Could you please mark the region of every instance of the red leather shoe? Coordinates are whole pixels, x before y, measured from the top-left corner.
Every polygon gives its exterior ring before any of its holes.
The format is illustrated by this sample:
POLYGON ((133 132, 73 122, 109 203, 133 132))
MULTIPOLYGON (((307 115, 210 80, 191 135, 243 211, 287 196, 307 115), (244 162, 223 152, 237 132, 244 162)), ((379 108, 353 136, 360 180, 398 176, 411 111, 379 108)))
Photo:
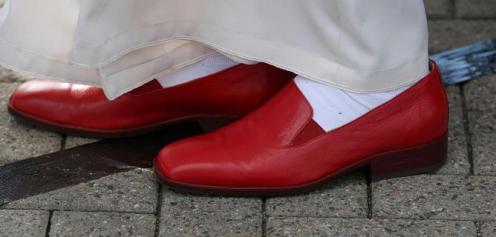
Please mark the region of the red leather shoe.
POLYGON ((8 107, 10 111, 15 117, 42 127, 68 134, 95 137, 121 137, 137 135, 157 130, 173 123, 190 120, 199 121, 210 129, 223 125, 227 121, 231 121, 254 110, 264 103, 285 85, 294 75, 290 73, 265 64, 239 65, 218 73, 184 84, 168 88, 162 88, 159 83, 155 80, 112 101, 107 100, 102 90, 96 87, 44 80, 33 80, 20 85, 11 96, 8 107))
POLYGON ((214 132, 176 142, 164 148, 154 161, 155 171, 165 184, 179 190, 225 194, 266 196, 287 194, 306 190, 324 182, 340 174, 365 166, 370 166, 372 178, 379 178, 420 173, 433 170, 441 166, 447 157, 447 129, 448 115, 447 100, 438 69, 433 63, 431 73, 405 92, 347 125, 326 133, 312 119, 312 109, 295 84, 291 82, 267 103, 244 118, 214 132))

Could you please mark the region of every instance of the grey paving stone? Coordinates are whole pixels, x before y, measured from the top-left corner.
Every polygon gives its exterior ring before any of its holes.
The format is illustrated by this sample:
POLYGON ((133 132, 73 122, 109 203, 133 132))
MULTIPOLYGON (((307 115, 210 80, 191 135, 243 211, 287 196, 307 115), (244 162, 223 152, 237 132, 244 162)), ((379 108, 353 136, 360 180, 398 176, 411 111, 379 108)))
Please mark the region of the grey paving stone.
POLYGON ((372 196, 373 218, 401 218, 424 219, 463 220, 496 220, 496 177, 482 176, 471 176, 467 177, 461 176, 439 175, 421 175, 385 180, 373 183, 372 188, 373 192, 372 196))
POLYGON ((464 18, 466 17, 469 18, 496 18, 496 1, 492 0, 456 0, 456 15, 459 19, 460 17, 464 18))
POLYGON ((48 225, 49 213, 48 211, 24 210, 0 210, 0 237, 41 237, 46 235, 46 229, 48 225))
POLYGON ((165 189, 162 198, 162 206, 160 214, 160 236, 168 237, 179 236, 227 236, 231 237, 240 236, 261 236, 262 230, 262 199, 248 198, 219 197, 199 196, 181 194, 165 189))
MULTIPOLYGON (((0 66, 0 83, 3 82, 20 82, 28 80, 33 78, 33 77, 22 75, 11 70, 4 68, 0 66)), ((0 1, 0 6, 1 4, 1 0, 0 1)))
POLYGON ((429 46, 431 53, 436 53, 442 51, 467 45, 473 43, 494 38, 496 37, 496 20, 429 20, 430 44, 429 46))
POLYGON ((445 165, 435 173, 440 174, 470 174, 470 164, 468 156, 467 143, 464 124, 464 120, 462 108, 462 100, 460 87, 455 86, 451 86, 447 88, 450 113, 448 138, 449 142, 448 149, 448 159, 445 165))
POLYGON ((0 83, 0 126, 4 126, 9 125, 12 121, 13 119, 7 111, 7 107, 9 98, 12 93, 19 84, 20 83, 0 83))
POLYGON ((496 76, 489 78, 484 78, 479 80, 475 80, 468 83, 465 88, 465 92, 468 110, 469 125, 471 137, 474 161, 474 170, 475 174, 486 175, 496 175, 496 76))
POLYGON ((30 157, 49 153, 57 151, 61 149, 61 136, 55 133, 43 131, 35 128, 18 123, 8 114, 7 109, 8 99, 18 83, 0 83, 0 165, 1 165, 30 157))
POLYGON ((143 213, 154 213, 156 210, 158 191, 158 187, 154 177, 152 171, 144 169, 136 169, 131 171, 116 174, 85 183, 53 191, 24 199, 18 200, 5 205, 3 208, 14 209, 31 209, 54 210, 87 211, 113 211, 143 213))
POLYGON ((323 187, 311 193, 294 196, 273 198, 267 199, 266 206, 266 213, 270 216, 301 216, 324 217, 367 217, 367 189, 366 178, 360 174, 354 174, 342 177, 337 180, 330 182, 323 187))
POLYGON ((453 0, 424 0, 425 5, 427 10, 428 16, 432 18, 441 18, 452 17, 454 12, 454 7, 453 0))
POLYGON ((0 126, 0 165, 16 161, 35 156, 37 156, 57 151, 61 149, 61 136, 58 134, 43 131, 15 123, 10 124, 12 125, 4 126, 0 126))
POLYGON ((485 222, 487 223, 483 223, 481 227, 481 236, 484 237, 492 237, 496 236, 496 222, 485 222))
POLYGON ((82 145, 99 141, 99 139, 88 138, 80 137, 68 136, 66 139, 65 145, 65 149, 67 149, 82 145))
POLYGON ((392 236, 415 237, 430 237, 453 236, 465 237, 476 236, 476 228, 474 222, 464 221, 445 221, 385 220, 353 219, 337 219, 315 218, 269 218, 267 224, 267 237, 286 236, 299 236, 303 237, 310 236, 372 236, 383 237, 392 236))
POLYGON ((62 237, 69 236, 74 237, 99 236, 118 237, 133 236, 149 237, 154 236, 156 219, 154 215, 146 214, 103 213, 76 212, 54 212, 51 222, 50 235, 52 237, 62 237))

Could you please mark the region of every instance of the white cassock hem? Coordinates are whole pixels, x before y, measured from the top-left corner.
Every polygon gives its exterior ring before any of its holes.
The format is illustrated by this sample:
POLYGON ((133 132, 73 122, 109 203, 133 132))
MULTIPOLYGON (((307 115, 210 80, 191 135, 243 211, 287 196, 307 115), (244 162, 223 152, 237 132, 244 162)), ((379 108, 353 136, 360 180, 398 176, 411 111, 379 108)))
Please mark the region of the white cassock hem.
MULTIPOLYGON (((52 52, 46 49, 37 52, 38 46, 35 40, 25 40, 18 44, 16 40, 23 36, 32 37, 29 30, 23 29, 24 34, 16 35, 12 28, 27 26, 9 22, 10 16, 6 16, 6 27, 0 26, 0 64, 12 69, 50 79, 93 85, 102 87, 107 97, 113 99, 155 78, 166 75, 174 70, 194 63, 206 57, 220 53, 238 59, 267 63, 293 72, 307 78, 355 92, 377 92, 395 89, 414 82, 428 74, 427 29, 422 0, 379 0, 373 5, 357 2, 323 1, 306 5, 295 0, 290 2, 284 1, 285 5, 295 5, 273 17, 269 14, 258 15, 264 19, 268 29, 264 29, 264 23, 254 28, 250 20, 242 19, 238 22, 239 28, 233 26, 228 20, 200 15, 201 21, 178 19, 180 20, 155 21, 151 24, 143 24, 99 38, 101 32, 95 31, 94 21, 90 21, 86 27, 82 27, 81 17, 72 17, 67 26, 51 26, 54 36, 70 34, 61 53, 55 46, 53 56, 43 52, 52 52), (288 33, 287 26, 278 27, 277 22, 284 18, 284 14, 294 15, 296 23, 309 26, 288 33), (404 15, 405 20, 399 20, 390 26, 382 26, 383 22, 391 22, 390 18, 404 15), (320 7, 326 7, 330 11, 317 20, 306 18, 321 16, 320 7), (330 25, 324 28, 314 21, 321 21, 330 25), (365 13, 370 14, 369 18, 359 19, 365 13), (392 16, 381 16, 387 12, 392 16), (384 36, 385 31, 392 35, 384 36)), ((50 0, 55 4, 66 4, 76 10, 76 4, 104 4, 98 1, 50 0)), ((256 3, 237 2, 231 4, 235 7, 249 7, 259 10, 256 3)), ((282 6, 275 1, 260 9, 282 6)), ((174 0, 168 0, 172 7, 183 8, 174 0)), ((108 1, 106 4, 124 5, 117 1, 108 1)), ((23 0, 12 1, 19 8, 23 0)), ((200 1, 188 0, 199 5, 205 4, 200 1)), ((43 13, 39 11, 39 21, 44 19, 43 13)), ((230 10, 242 15, 244 8, 238 11, 230 10)), ((46 9, 46 14, 53 13, 53 9, 46 9)), ((65 10, 55 13, 66 16, 65 10)), ((18 10, 9 14, 24 14, 18 10)), ((106 24, 97 23, 96 28, 106 24)), ((153 0, 146 0, 152 3, 159 4, 153 0)), ((184 17, 179 13, 178 18, 184 17)))

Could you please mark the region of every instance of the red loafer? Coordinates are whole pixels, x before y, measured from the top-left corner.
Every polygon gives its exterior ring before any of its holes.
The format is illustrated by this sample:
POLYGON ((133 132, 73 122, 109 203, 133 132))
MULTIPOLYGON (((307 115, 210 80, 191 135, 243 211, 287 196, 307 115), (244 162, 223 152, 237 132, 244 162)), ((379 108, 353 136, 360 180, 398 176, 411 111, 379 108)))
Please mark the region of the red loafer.
POLYGON ((365 166, 370 166, 372 178, 378 178, 407 175, 430 171, 439 167, 444 163, 447 155, 447 134, 448 110, 446 97, 437 66, 433 64, 431 73, 405 92, 347 125, 326 133, 312 120, 312 109, 294 83, 290 83, 267 103, 244 118, 214 132, 176 142, 164 148, 154 162, 156 173, 165 184, 179 190, 225 194, 266 196, 287 194, 306 190, 324 182, 340 174, 365 166))
POLYGON ((218 73, 184 84, 168 88, 162 88, 159 83, 155 80, 112 101, 107 100, 102 90, 96 87, 44 80, 33 80, 20 85, 11 96, 8 107, 11 114, 20 119, 42 127, 68 134, 75 135, 97 137, 121 137, 137 135, 157 130, 173 123, 189 120, 199 121, 209 129, 213 129, 248 113, 256 109, 270 98, 286 84, 294 75, 290 73, 265 64, 239 65, 218 73))

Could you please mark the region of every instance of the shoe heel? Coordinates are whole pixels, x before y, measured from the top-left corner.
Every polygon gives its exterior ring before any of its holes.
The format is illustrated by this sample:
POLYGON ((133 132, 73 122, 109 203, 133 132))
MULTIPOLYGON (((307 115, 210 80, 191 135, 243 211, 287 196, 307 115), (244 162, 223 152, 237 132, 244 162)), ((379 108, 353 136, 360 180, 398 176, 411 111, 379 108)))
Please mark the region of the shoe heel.
POLYGON ((230 123, 231 123, 236 120, 235 118, 221 117, 214 117, 210 118, 202 118, 197 120, 197 122, 201 129, 206 133, 211 132, 215 130, 225 126, 230 123))
POLYGON ((370 164, 370 174, 373 180, 379 180, 387 178, 413 175, 435 171, 442 167, 447 158, 447 136, 446 134, 441 137, 429 143, 405 150, 390 152, 386 154, 383 154, 378 157, 373 158, 370 164))

